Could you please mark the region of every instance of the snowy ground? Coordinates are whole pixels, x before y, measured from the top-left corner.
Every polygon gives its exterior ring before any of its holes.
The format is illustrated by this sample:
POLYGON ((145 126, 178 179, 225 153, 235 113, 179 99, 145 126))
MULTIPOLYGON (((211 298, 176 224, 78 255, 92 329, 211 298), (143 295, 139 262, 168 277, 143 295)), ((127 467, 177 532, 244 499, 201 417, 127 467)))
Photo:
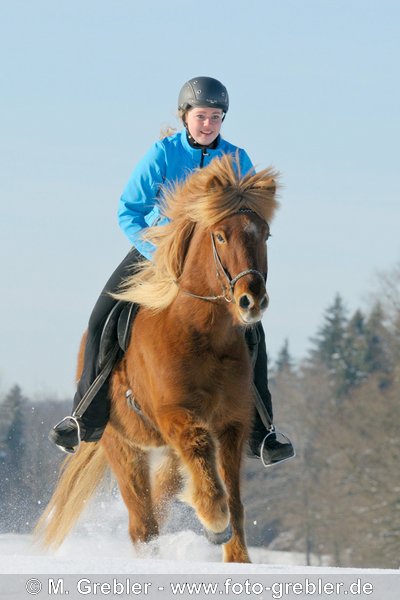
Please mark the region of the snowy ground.
POLYGON ((334 594, 336 598, 348 598, 353 585, 359 600, 399 600, 400 571, 341 569, 330 567, 312 567, 290 562, 302 558, 288 553, 270 553, 262 549, 250 549, 252 564, 221 563, 221 549, 213 546, 203 537, 192 531, 161 535, 158 545, 149 545, 139 551, 133 549, 129 540, 120 536, 72 535, 57 552, 46 553, 35 545, 31 536, 0 535, 0 600, 26 600, 34 595, 39 599, 57 595, 68 596, 68 600, 81 600, 82 596, 96 600, 103 597, 126 598, 145 596, 151 600, 172 600, 178 596, 186 598, 194 597, 204 600, 222 595, 227 598, 249 597, 264 600, 294 600, 316 598, 332 598, 332 588, 342 592, 334 594))
MULTIPOLYGON (((100 492, 98 496, 83 513, 74 532, 69 536, 58 550, 49 552, 41 548, 31 535, 0 534, 0 573, 6 574, 39 573, 91 573, 95 574, 130 573, 217 573, 232 572, 233 564, 222 564, 222 549, 211 544, 200 532, 199 523, 192 509, 178 502, 171 511, 171 517, 164 526, 159 539, 155 542, 134 549, 127 531, 128 524, 127 511, 118 493, 111 497, 107 488, 105 493, 100 492)), ((235 565, 235 572, 248 573, 304 573, 337 572, 335 568, 329 566, 329 557, 325 560, 323 566, 315 557, 313 566, 306 566, 305 555, 300 553, 273 552, 263 548, 250 548, 251 565, 235 565)), ((345 569, 349 573, 358 570, 345 569)))
MULTIPOLYGON (((400 571, 372 569, 340 569, 330 566, 305 566, 305 557, 301 554, 269 551, 262 548, 250 548, 251 564, 222 563, 222 549, 208 542, 199 532, 190 514, 178 512, 178 522, 171 522, 156 542, 135 549, 128 538, 126 509, 118 498, 115 502, 100 502, 88 508, 77 528, 57 551, 44 551, 30 535, 0 534, 0 600, 25 600, 33 595, 41 598, 57 595, 68 595, 69 600, 77 600, 81 598, 122 597, 139 596, 130 588, 124 596, 118 588, 110 593, 111 585, 123 586, 128 581, 136 586, 149 585, 151 593, 142 595, 159 600, 169 600, 179 595, 185 597, 207 598, 222 594, 230 598, 241 596, 263 599, 297 600, 304 598, 310 599, 310 594, 300 595, 291 588, 285 591, 282 586, 304 585, 309 580, 313 586, 319 582, 345 586, 348 591, 351 585, 373 585, 373 593, 358 594, 358 598, 372 600, 399 600, 400 571), (172 593, 172 586, 177 583, 187 585, 219 585, 217 591, 211 594, 203 589, 190 594, 172 593), (257 594, 244 593, 246 580, 256 586, 257 594), (82 591, 77 588, 83 580, 85 587, 82 591), (97 591, 92 589, 92 585, 102 586, 97 591)), ((325 598, 325 595, 313 594, 314 597, 325 598)))
POLYGON ((157 545, 151 544, 139 550, 135 550, 127 537, 111 535, 106 537, 93 535, 85 536, 74 534, 56 552, 47 552, 37 546, 31 536, 8 534, 0 535, 0 573, 7 574, 50 573, 71 574, 90 573, 94 574, 171 573, 261 573, 265 574, 292 573, 386 573, 399 573, 399 571, 372 569, 365 570, 355 569, 342 569, 324 566, 303 566, 302 555, 280 552, 272 552, 258 548, 249 549, 253 564, 239 565, 221 563, 221 548, 212 545, 203 537, 190 530, 161 536, 157 545))

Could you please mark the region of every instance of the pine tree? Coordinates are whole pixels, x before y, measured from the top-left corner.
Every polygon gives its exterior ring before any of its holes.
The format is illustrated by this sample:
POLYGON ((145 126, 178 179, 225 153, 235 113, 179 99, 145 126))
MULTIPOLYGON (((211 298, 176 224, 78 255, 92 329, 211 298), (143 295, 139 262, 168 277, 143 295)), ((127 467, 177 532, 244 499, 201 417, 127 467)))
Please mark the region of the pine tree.
POLYGON ((292 371, 293 367, 293 361, 289 349, 289 342, 287 338, 286 338, 282 347, 278 354, 276 362, 276 371, 279 373, 286 370, 292 371))
POLYGON ((10 391, 0 406, 1 436, 0 481, 2 501, 0 505, 0 525, 8 530, 11 526, 15 526, 16 530, 21 531, 25 505, 28 501, 27 491, 24 482, 25 438, 24 431, 27 400, 23 397, 20 386, 16 385, 10 391), (13 511, 17 513, 17 517, 11 525, 13 511), (19 505, 17 508, 15 498, 18 498, 19 505))
POLYGON ((385 314, 380 303, 377 303, 373 308, 366 323, 366 367, 369 374, 381 374, 380 385, 382 388, 387 387, 390 383, 393 367, 392 336, 385 323, 385 314))
POLYGON ((24 414, 27 402, 23 395, 19 386, 15 385, 10 391, 0 406, 0 421, 1 425, 0 432, 0 442, 4 451, 10 456, 14 467, 18 468, 24 449, 24 437, 23 433, 24 425, 24 414))
POLYGON ((357 310, 349 321, 347 325, 343 343, 343 355, 342 388, 342 393, 347 393, 349 390, 358 385, 368 377, 368 370, 366 358, 367 352, 367 345, 365 317, 361 311, 357 310))
POLYGON ((323 324, 317 333, 316 337, 312 339, 315 347, 311 351, 311 363, 317 370, 322 366, 327 367, 331 380, 331 384, 334 388, 336 397, 338 400, 342 398, 347 390, 346 381, 346 371, 347 367, 346 356, 346 345, 348 321, 346 312, 341 296, 337 294, 332 305, 325 311, 323 324))
POLYGON ((317 359, 327 366, 329 369, 336 370, 340 362, 343 358, 343 352, 347 321, 346 311, 341 296, 337 294, 332 305, 325 311, 324 322, 317 334, 317 337, 312 340, 316 346, 312 353, 312 358, 317 359))

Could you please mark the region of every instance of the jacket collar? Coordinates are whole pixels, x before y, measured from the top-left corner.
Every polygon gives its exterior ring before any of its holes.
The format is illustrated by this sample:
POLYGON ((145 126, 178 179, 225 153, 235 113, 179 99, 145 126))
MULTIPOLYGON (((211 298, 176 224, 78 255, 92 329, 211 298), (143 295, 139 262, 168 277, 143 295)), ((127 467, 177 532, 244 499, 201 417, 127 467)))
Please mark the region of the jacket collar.
MULTIPOLYGON (((191 154, 194 158, 198 158, 201 156, 203 148, 201 147, 196 148, 190 145, 187 136, 187 132, 185 128, 183 128, 180 133, 182 145, 187 152, 191 154)), ((218 138, 218 142, 215 148, 207 148, 207 152, 212 152, 218 149, 220 145, 222 137, 219 134, 218 138)))

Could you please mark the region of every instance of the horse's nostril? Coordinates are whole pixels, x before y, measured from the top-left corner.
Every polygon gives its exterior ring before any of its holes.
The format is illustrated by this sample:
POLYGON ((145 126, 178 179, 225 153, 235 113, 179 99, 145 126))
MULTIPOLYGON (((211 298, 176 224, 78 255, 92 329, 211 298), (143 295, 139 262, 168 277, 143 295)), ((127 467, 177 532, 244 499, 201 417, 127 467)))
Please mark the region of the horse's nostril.
POLYGON ((239 301, 239 303, 240 307, 244 309, 248 309, 251 303, 250 300, 246 294, 242 295, 239 301))
POLYGON ((264 310, 268 307, 269 301, 269 299, 267 295, 265 295, 260 304, 261 309, 264 310))

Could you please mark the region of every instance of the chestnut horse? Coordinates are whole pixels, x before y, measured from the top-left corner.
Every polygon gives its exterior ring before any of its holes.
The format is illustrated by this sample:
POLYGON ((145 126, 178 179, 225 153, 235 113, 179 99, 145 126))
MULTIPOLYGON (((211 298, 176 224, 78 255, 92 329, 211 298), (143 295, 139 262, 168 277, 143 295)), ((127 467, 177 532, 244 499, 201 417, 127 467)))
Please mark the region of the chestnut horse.
POLYGON ((184 183, 165 193, 164 212, 170 223, 153 227, 146 236, 156 247, 153 263, 145 261, 126 283, 118 297, 141 305, 134 322, 129 347, 112 374, 110 382, 111 416, 102 439, 97 443, 82 443, 77 453, 67 459, 60 481, 38 528, 47 544, 59 544, 68 533, 109 466, 116 476, 122 496, 129 512, 129 531, 133 543, 149 541, 157 535, 169 501, 177 494, 192 506, 211 541, 222 544, 226 562, 249 562, 244 530, 244 513, 240 495, 240 470, 244 445, 249 436, 254 407, 250 353, 245 341, 245 330, 260 320, 269 302, 265 285, 267 270, 266 240, 269 234, 269 224, 277 207, 275 174, 270 168, 241 177, 234 157, 225 156, 189 176, 184 183), (149 454, 153 447, 164 447, 164 457, 153 478, 150 473, 149 454))

